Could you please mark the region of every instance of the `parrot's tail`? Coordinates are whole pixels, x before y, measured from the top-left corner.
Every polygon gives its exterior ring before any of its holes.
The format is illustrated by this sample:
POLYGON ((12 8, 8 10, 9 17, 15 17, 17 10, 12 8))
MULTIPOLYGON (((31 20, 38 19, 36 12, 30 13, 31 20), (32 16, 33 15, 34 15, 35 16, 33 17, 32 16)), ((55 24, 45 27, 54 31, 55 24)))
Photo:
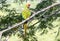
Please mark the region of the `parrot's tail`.
POLYGON ((24 30, 24 36, 26 36, 27 32, 27 26, 28 28, 27 23, 25 23, 23 24, 24 30))

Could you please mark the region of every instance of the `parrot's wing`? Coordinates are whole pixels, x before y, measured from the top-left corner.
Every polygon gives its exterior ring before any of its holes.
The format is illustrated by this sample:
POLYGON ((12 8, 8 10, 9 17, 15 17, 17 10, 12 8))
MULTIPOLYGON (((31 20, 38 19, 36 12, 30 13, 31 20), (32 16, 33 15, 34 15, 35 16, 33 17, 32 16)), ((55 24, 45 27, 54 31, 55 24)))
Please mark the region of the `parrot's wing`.
POLYGON ((26 18, 30 17, 31 13, 29 9, 24 9, 22 12, 22 16, 24 19, 28 19, 26 18))

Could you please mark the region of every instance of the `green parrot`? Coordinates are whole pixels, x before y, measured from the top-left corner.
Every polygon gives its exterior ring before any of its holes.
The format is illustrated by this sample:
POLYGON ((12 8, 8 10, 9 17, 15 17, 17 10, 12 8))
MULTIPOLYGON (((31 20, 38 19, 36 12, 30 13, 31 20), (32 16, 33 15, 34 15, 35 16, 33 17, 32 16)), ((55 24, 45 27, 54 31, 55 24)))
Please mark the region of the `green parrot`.
MULTIPOLYGON (((30 9, 29 11, 30 4, 28 3, 24 6, 24 10, 22 12, 22 16, 24 19, 24 20, 30 17, 31 13, 30 9)), ((26 21, 23 25, 24 30, 24 34, 26 37, 26 33, 28 26, 26 21)))

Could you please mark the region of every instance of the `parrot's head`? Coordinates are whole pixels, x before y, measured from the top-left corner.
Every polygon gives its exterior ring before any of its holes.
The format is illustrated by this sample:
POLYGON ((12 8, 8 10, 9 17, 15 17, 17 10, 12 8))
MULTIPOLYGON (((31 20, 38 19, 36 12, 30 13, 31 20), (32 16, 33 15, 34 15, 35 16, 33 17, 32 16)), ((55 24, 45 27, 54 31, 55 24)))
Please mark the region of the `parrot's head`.
POLYGON ((30 8, 30 5, 32 4, 28 3, 26 5, 27 8, 30 8))

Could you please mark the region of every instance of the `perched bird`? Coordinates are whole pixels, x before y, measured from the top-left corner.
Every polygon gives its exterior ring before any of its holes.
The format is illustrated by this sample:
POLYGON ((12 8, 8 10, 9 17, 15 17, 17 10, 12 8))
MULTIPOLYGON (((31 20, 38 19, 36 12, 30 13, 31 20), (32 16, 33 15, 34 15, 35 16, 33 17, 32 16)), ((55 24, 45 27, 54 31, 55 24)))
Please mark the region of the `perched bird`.
MULTIPOLYGON (((29 11, 30 5, 30 3, 27 3, 24 7, 24 9, 22 11, 22 16, 24 19, 24 20, 30 17, 31 13, 30 9, 29 11)), ((25 37, 26 35, 26 33, 28 26, 26 21, 23 25, 24 31, 25 37)))

